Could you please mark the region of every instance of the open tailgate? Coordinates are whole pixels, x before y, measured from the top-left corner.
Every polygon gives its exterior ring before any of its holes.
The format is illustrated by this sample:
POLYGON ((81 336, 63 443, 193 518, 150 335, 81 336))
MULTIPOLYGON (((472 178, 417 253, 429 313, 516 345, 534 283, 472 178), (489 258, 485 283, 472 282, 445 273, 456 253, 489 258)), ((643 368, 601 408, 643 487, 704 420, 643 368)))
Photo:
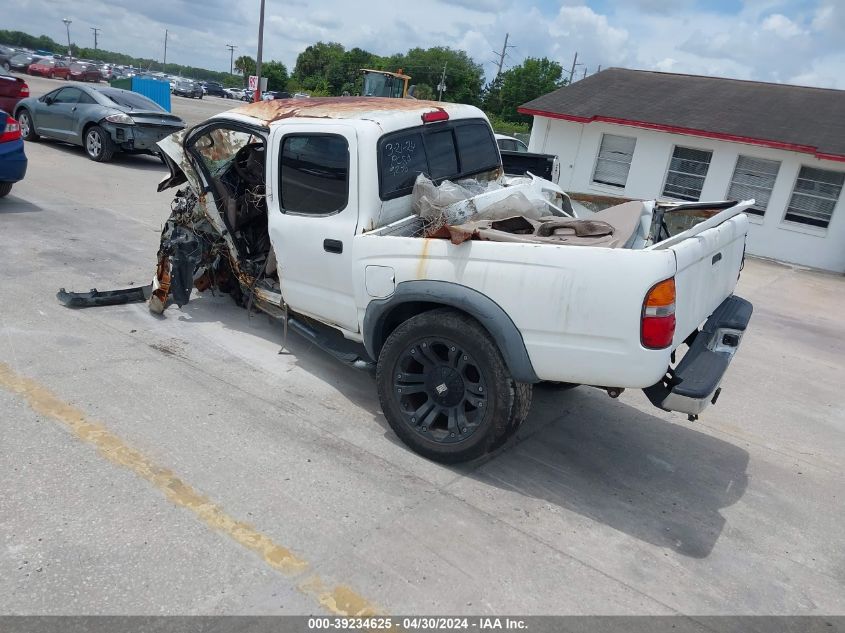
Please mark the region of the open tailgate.
POLYGON ((677 347, 711 315, 722 302, 732 294, 737 282, 744 255, 748 220, 743 212, 753 204, 753 200, 738 203, 689 229, 650 247, 649 250, 672 250, 676 256, 677 270, 675 277, 676 291, 676 303, 675 308, 676 324, 673 348, 677 347))
POLYGON ((739 345, 754 309, 749 302, 733 294, 743 262, 748 221, 744 212, 754 201, 747 201, 728 208, 705 221, 649 248, 672 250, 676 259, 675 332, 672 345, 673 350, 686 341, 690 347, 675 367, 669 369, 665 377, 644 391, 650 400, 662 409, 683 412, 694 418, 709 404, 715 402, 719 395, 721 381, 739 345))

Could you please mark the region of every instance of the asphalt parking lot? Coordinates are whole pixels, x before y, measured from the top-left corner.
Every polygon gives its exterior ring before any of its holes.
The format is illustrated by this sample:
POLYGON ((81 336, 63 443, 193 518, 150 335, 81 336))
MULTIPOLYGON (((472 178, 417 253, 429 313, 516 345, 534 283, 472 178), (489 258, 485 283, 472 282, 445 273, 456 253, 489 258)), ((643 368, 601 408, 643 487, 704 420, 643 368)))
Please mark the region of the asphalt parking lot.
MULTIPOLYGON (((736 291, 755 304, 755 314, 718 403, 695 422, 654 409, 640 392, 627 391, 616 401, 596 389, 537 387, 531 416, 514 442, 481 463, 448 468, 421 459, 397 441, 381 415, 371 375, 339 364, 292 333, 282 354, 282 327, 207 293, 157 319, 142 304, 74 311, 57 304, 56 290, 123 287, 148 283, 171 195, 154 191, 166 170, 155 158, 120 156, 110 164, 91 163, 80 148, 47 141, 28 145, 29 173, 1 203, 0 418, 4 421, 0 469, 0 612, 7 614, 279 614, 379 612, 410 614, 845 614, 845 475, 845 278, 750 258, 736 291)), ((234 104, 221 99, 174 99, 174 110, 191 124, 234 104)), ((37 79, 29 83, 35 95, 59 83, 37 79)))

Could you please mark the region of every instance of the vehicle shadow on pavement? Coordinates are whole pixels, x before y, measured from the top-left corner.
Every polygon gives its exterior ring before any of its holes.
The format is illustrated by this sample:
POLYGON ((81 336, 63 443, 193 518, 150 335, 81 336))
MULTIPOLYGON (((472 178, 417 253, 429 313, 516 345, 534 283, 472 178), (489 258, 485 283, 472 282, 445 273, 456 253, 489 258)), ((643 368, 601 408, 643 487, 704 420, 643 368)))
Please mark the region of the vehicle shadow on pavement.
MULTIPOLYGON (((163 174, 168 173, 168 169, 161 161, 158 157, 147 154, 132 154, 121 152, 116 152, 111 161, 101 164, 104 165, 113 165, 147 171, 157 171, 163 174)), ((94 161, 90 161, 87 156, 84 149, 80 146, 53 139, 41 138, 38 143, 44 145, 49 145, 50 148, 88 160, 92 163, 92 168, 99 165, 94 161)))
MULTIPOLYGON (((671 421, 656 417, 622 401, 610 399, 602 390, 584 386, 569 390, 543 384, 535 386, 531 414, 515 438, 498 451, 476 462, 443 467, 486 486, 540 500, 563 510, 573 512, 642 541, 694 558, 708 557, 726 524, 719 510, 737 502, 746 491, 749 456, 744 449, 699 431, 679 414, 671 421)), ((294 332, 289 333, 284 352, 292 357, 297 367, 331 385, 350 405, 370 414, 390 442, 409 451, 393 433, 381 412, 372 373, 344 365, 294 332)), ((282 324, 260 313, 250 316, 232 303, 225 307, 218 300, 208 301, 196 294, 189 304, 192 322, 220 322, 225 328, 254 334, 282 348, 282 324)))
POLYGON ((0 198, 0 214, 23 213, 39 212, 43 210, 41 207, 16 196, 13 193, 4 198, 0 198))
POLYGON ((566 392, 547 384, 535 387, 532 411, 514 443, 479 467, 472 476, 481 482, 547 502, 565 510, 574 512, 645 542, 694 558, 708 557, 726 524, 719 510, 738 502, 747 488, 749 454, 741 448, 695 429, 695 423, 689 423, 679 414, 671 422, 649 414, 617 400, 611 400, 602 390, 582 386, 566 392))

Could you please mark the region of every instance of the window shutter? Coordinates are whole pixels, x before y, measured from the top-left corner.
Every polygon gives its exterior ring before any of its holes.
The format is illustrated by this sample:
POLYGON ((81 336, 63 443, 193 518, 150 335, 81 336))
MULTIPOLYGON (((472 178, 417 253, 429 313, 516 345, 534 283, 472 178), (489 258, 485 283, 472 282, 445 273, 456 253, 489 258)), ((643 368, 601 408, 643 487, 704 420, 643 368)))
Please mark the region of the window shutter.
POLYGON ((829 225, 832 215, 845 181, 845 173, 802 166, 784 219, 788 221, 825 228, 829 225))
POLYGON ((712 155, 712 151, 675 146, 664 186, 663 195, 677 199, 695 201, 699 200, 712 155))
POLYGON ((624 187, 626 184, 632 158, 636 143, 636 138, 607 134, 603 134, 601 144, 593 178, 594 182, 613 186, 624 187))
POLYGON ((761 215, 765 213, 780 166, 780 162, 776 161, 739 155, 728 193, 728 198, 737 201, 755 198, 755 205, 746 212, 761 215))

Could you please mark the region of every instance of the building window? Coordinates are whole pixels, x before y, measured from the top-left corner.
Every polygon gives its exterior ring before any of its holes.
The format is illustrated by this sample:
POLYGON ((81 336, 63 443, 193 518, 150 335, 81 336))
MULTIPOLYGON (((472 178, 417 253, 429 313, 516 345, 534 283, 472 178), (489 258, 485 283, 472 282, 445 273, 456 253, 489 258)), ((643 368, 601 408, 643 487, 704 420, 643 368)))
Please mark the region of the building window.
POLYGON ((603 134, 593 177, 593 182, 612 186, 625 187, 636 143, 636 139, 632 137, 627 137, 610 134, 603 134))
POLYGON ((762 159, 739 155, 728 193, 728 199, 739 201, 755 198, 755 205, 746 210, 746 213, 761 215, 765 213, 780 166, 780 161, 762 159))
POLYGON ((699 200, 712 156, 712 151, 675 146, 672 158, 669 167, 663 192, 664 196, 685 200, 694 201, 699 200))
POLYGON ((802 165, 784 219, 787 221, 825 228, 828 226, 845 181, 845 173, 803 166, 802 165))

